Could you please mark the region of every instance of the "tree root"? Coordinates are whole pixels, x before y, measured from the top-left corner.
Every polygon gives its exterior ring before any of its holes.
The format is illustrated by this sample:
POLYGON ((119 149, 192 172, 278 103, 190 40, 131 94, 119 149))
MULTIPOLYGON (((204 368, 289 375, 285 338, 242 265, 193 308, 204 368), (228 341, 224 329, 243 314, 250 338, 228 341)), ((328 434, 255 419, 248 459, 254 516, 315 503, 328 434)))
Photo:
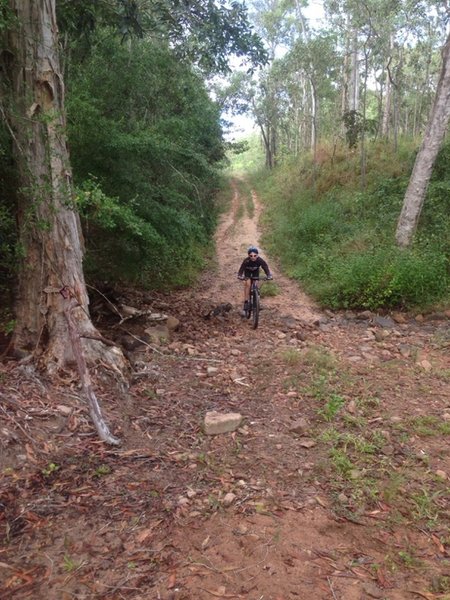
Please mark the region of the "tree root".
POLYGON ((121 444, 121 440, 112 435, 105 420, 102 415, 100 407, 93 388, 82 346, 79 332, 72 314, 73 309, 79 305, 75 297, 71 295, 69 290, 66 287, 67 297, 65 295, 64 312, 67 322, 70 339, 74 356, 76 360, 83 392, 87 400, 91 418, 95 426, 100 439, 111 445, 117 446, 121 444))

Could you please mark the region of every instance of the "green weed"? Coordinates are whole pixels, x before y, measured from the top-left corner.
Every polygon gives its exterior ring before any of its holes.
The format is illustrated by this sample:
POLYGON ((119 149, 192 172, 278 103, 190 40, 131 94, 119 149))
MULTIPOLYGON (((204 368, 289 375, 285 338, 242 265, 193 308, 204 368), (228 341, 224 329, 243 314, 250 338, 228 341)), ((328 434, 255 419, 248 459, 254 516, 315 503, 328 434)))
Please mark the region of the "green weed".
POLYGON ((71 573, 78 569, 80 565, 80 563, 75 561, 67 554, 65 554, 63 561, 63 566, 65 571, 69 573, 71 573))
POLYGON ((111 467, 105 464, 101 465, 95 469, 94 476, 99 478, 104 476, 110 474, 112 471, 111 467))
MULTIPOLYGON (((450 593, 450 576, 445 575, 441 575, 434 578, 432 582, 431 589, 432 593, 445 594, 450 593)), ((443 600, 447 600, 450 596, 446 596, 443 600)))
POLYGON ((323 408, 318 410, 318 414, 322 416, 324 420, 328 422, 334 419, 337 414, 345 403, 345 399, 343 397, 336 394, 332 394, 323 408))
POLYGON ((49 477, 53 474, 57 472, 60 468, 57 464, 52 462, 47 465, 48 466, 41 470, 44 477, 49 477))
POLYGON ((277 296, 280 292, 279 287, 275 282, 271 281, 266 281, 260 288, 261 297, 264 298, 277 296))
POLYGON ((349 477, 351 473, 355 469, 355 465, 351 461, 348 456, 344 451, 334 448, 331 451, 331 459, 332 463, 336 470, 341 476, 345 477, 349 477))
POLYGON ((431 493, 427 488, 424 487, 418 492, 411 494, 410 499, 413 506, 412 514, 415 519, 420 520, 426 520, 429 524, 434 523, 438 520, 439 510, 436 505, 436 501, 443 493, 439 490, 431 493))
POLYGON ((327 349, 320 346, 311 346, 305 355, 305 362, 316 370, 320 372, 327 372, 332 370, 336 368, 337 364, 336 358, 330 353, 327 349))
POLYGON ((437 417, 428 415, 414 417, 408 420, 406 425, 409 430, 414 432, 417 435, 424 437, 430 437, 442 435, 450 435, 450 423, 442 420, 437 417))
POLYGON ((280 357, 283 362, 284 363, 289 366, 296 366, 302 362, 302 356, 298 350, 293 348, 288 348, 280 351, 280 357))

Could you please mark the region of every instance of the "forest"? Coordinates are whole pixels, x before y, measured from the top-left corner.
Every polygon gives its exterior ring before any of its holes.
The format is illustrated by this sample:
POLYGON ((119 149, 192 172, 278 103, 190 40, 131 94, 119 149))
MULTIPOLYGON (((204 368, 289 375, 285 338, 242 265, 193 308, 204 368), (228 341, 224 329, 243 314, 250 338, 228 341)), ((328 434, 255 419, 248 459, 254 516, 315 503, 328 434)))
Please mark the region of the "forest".
POLYGON ((450 3, 444 0, 140 0, 0 0, 0 596, 8 600, 210 600, 214 598, 348 600, 449 600, 450 588, 450 361, 450 139, 450 3), (248 309, 248 281, 238 281, 238 269, 250 259, 264 258, 272 276, 252 288, 253 316, 248 309), (252 123, 251 131, 238 132, 242 120, 252 123))

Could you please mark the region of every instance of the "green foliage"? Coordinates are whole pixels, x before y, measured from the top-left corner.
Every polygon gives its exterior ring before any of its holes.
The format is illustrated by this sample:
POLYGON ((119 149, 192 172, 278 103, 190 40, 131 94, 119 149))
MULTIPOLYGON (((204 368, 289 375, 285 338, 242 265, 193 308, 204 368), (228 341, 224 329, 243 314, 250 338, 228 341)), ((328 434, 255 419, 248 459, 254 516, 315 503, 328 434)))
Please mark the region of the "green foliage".
POLYGON ((133 41, 127 48, 105 32, 97 32, 95 51, 82 64, 74 66, 69 83, 71 92, 67 101, 72 162, 77 190, 76 200, 83 218, 87 248, 86 269, 94 276, 124 279, 154 286, 188 283, 202 263, 202 253, 214 228, 216 211, 212 198, 220 183, 215 165, 224 157, 218 108, 211 102, 202 83, 195 74, 184 65, 177 62, 169 50, 139 41, 133 41))
POLYGON ((345 399, 343 397, 336 394, 331 394, 330 398, 329 398, 324 407, 319 410, 318 414, 322 416, 327 422, 332 421, 345 403, 345 399))
POLYGON ((228 63, 231 55, 244 57, 254 66, 264 64, 268 58, 261 39, 253 32, 248 20, 247 8, 244 3, 235 1, 230 4, 222 0, 205 2, 201 0, 192 0, 187 4, 183 2, 148 2, 144 0, 113 0, 101 3, 88 0, 59 0, 58 5, 58 22, 62 32, 67 33, 78 42, 77 48, 80 57, 88 53, 95 44, 94 38, 97 30, 101 28, 110 27, 115 35, 120 35, 122 42, 145 37, 161 40, 164 45, 170 44, 178 58, 195 63, 208 73, 229 71, 228 63))
POLYGON ((228 148, 227 156, 229 163, 229 171, 233 174, 241 174, 251 172, 261 167, 264 163, 264 156, 259 137, 256 133, 246 138, 245 142, 241 142, 241 144, 245 144, 245 149, 241 152, 238 153, 234 151, 234 146, 228 148))
POLYGON ((266 234, 266 241, 281 259, 284 268, 292 276, 302 281, 303 286, 323 305, 335 308, 362 308, 366 309, 426 307, 448 299, 450 287, 450 237, 447 233, 450 229, 450 145, 446 145, 441 152, 428 193, 415 242, 411 249, 401 250, 394 245, 394 234, 413 159, 411 155, 402 149, 395 156, 387 146, 371 144, 368 153, 368 188, 363 193, 359 188, 357 158, 347 152, 347 160, 341 160, 341 150, 323 161, 313 178, 308 163, 285 165, 259 182, 262 194, 266 199, 268 207, 267 223, 272 223, 266 234))
POLYGON ((363 132, 376 134, 377 130, 377 123, 375 120, 366 118, 359 112, 355 110, 344 112, 342 119, 345 127, 347 144, 350 149, 355 149, 362 136, 363 132))

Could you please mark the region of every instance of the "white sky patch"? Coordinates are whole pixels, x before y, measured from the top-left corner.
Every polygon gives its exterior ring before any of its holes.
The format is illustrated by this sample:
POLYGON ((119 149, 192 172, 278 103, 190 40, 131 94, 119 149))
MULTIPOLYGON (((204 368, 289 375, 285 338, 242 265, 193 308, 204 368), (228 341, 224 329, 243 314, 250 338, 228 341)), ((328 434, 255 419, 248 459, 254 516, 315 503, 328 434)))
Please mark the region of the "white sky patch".
MULTIPOLYGON (((246 138, 253 133, 258 131, 259 129, 255 123, 253 118, 247 115, 233 115, 229 113, 224 113, 223 117, 225 121, 231 123, 230 127, 225 132, 225 139, 229 141, 234 140, 238 141, 246 138)), ((312 30, 319 29, 325 25, 325 18, 322 0, 310 0, 308 8, 301 8, 312 30)), ((230 64, 233 65, 233 60, 230 64)))

